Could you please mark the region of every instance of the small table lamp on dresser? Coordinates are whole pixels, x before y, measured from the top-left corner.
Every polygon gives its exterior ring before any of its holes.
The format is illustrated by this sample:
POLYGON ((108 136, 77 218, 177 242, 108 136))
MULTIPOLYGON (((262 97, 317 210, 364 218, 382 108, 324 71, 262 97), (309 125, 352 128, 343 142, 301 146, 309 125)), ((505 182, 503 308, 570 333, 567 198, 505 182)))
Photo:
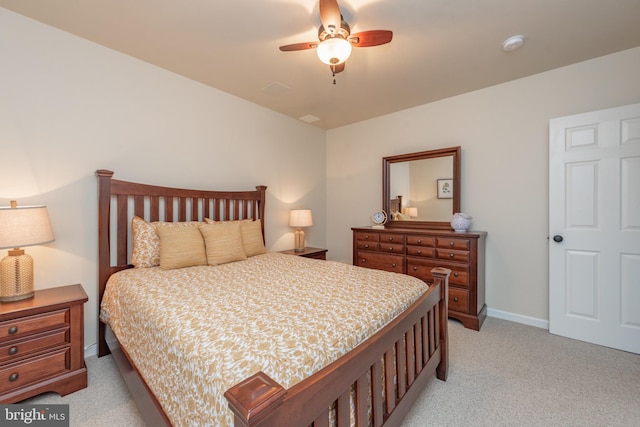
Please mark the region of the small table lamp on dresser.
POLYGON ((33 276, 33 260, 21 247, 45 244, 54 241, 54 237, 46 207, 42 206, 24 206, 18 207, 16 201, 11 201, 11 207, 0 207, 0 250, 9 248, 8 255, 0 261, 0 302, 15 301, 29 298, 34 295, 33 276))
POLYGON ((304 232, 301 227, 308 227, 313 225, 312 216, 311 210, 301 209, 294 209, 290 211, 289 224, 290 227, 297 227, 294 237, 295 241, 294 250, 296 252, 303 252, 305 248, 305 239, 304 232))

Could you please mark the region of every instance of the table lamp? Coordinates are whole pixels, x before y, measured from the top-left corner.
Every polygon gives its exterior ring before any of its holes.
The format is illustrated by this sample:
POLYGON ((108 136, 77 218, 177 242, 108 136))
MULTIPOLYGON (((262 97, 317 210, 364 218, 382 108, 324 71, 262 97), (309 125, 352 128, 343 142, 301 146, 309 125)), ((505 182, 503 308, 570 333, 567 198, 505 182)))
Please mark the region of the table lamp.
POLYGON ((33 260, 21 247, 45 244, 55 240, 47 211, 46 206, 24 206, 18 207, 16 201, 11 201, 11 207, 0 207, 0 250, 9 248, 8 255, 0 261, 0 301, 15 301, 32 297, 34 293, 33 278, 33 260))
POLYGON ((411 217, 412 218, 414 218, 418 216, 417 207, 407 207, 403 209, 403 213, 411 217))
POLYGON ((294 209, 290 211, 289 224, 290 227, 297 227, 294 236, 294 252, 304 252, 305 248, 305 239, 304 232, 301 227, 308 227, 313 225, 312 216, 311 210, 299 209, 294 209))

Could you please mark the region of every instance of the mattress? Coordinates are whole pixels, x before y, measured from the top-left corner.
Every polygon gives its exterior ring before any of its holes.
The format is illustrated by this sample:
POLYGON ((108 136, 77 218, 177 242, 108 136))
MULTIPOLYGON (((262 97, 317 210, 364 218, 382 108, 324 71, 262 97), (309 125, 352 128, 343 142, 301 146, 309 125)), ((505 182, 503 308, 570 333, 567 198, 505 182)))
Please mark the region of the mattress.
POLYGON ((406 275, 363 268, 333 261, 324 261, 271 252, 241 261, 215 266, 202 266, 165 270, 155 267, 124 270, 113 275, 107 284, 99 317, 111 327, 129 356, 175 426, 233 425, 233 416, 222 393, 233 385, 259 371, 263 371, 286 389, 336 360, 383 327, 412 304, 428 287, 423 281, 406 275))

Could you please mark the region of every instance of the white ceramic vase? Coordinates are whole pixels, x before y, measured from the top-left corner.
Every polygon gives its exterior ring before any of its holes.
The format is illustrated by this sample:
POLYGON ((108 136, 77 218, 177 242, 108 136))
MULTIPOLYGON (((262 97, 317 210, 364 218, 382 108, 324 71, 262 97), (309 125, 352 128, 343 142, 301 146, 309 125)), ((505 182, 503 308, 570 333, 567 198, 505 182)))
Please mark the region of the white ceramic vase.
POLYGON ((463 213, 455 213, 452 217, 450 223, 452 228, 457 232, 465 232, 469 229, 471 222, 472 217, 470 215, 463 213))

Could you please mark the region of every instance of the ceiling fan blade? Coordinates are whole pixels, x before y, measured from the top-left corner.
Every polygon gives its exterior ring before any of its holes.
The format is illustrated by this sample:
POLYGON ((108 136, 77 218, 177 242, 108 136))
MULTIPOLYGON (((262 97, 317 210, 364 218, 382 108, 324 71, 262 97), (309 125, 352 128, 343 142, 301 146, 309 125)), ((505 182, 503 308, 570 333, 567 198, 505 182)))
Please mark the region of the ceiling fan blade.
POLYGON ((376 46, 384 44, 391 42, 393 35, 392 31, 386 30, 370 30, 349 35, 348 39, 354 47, 367 47, 376 46))
POLYGON ((280 50, 285 52, 290 51, 294 51, 312 49, 316 48, 318 44, 318 42, 304 42, 302 43, 297 43, 288 45, 280 46, 279 48, 280 50))
POLYGON ((344 71, 346 63, 340 63, 342 64, 335 65, 331 65, 330 68, 333 73, 336 74, 341 72, 344 71))
POLYGON ((337 32, 341 27, 341 15, 337 0, 319 0, 319 9, 321 21, 324 28, 327 32, 331 33, 331 26, 337 32))

